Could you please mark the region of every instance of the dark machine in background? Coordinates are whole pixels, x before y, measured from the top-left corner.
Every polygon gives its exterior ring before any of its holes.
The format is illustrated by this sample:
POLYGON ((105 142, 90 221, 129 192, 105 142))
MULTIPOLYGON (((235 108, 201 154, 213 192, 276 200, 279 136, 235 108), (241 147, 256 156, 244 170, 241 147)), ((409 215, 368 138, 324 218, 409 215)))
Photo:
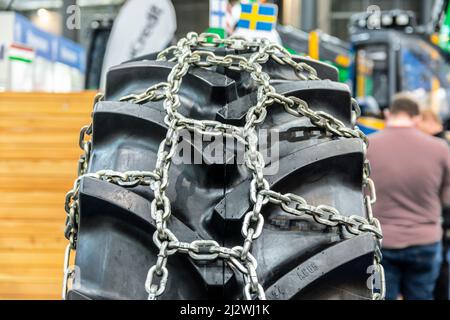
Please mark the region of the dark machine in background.
MULTIPOLYGON (((351 79, 355 97, 362 101, 370 100, 375 107, 369 108, 362 102, 363 115, 367 116, 359 120, 361 128, 375 116, 382 117, 382 110, 388 107, 392 96, 396 93, 404 91, 413 92, 422 103, 440 115, 447 131, 450 127, 450 47, 449 42, 450 18, 449 0, 436 1, 433 18, 427 26, 417 26, 415 15, 411 12, 398 10, 385 12, 367 13, 356 15, 352 18, 350 28, 352 47, 354 56, 351 79)), ((449 300, 449 265, 445 258, 435 292, 435 298, 439 300, 449 300)), ((446 255, 449 247, 450 213, 444 210, 444 255, 446 255)), ((366 128, 365 132, 376 131, 376 128, 366 128)))
POLYGON ((310 32, 306 32, 291 26, 278 25, 277 29, 284 46, 293 53, 301 55, 307 55, 313 58, 333 65, 339 70, 339 78, 340 82, 347 82, 349 75, 349 68, 351 64, 351 44, 330 35, 317 30, 310 32))
POLYGON ((351 39, 354 55, 354 61, 351 78, 355 96, 360 99, 374 98, 378 105, 380 110, 387 108, 392 96, 396 93, 404 91, 413 92, 419 100, 439 114, 449 129, 450 111, 450 72, 449 55, 436 44, 431 41, 433 35, 427 32, 425 28, 417 25, 414 13, 406 11, 397 10, 385 12, 360 14, 353 16, 350 27, 351 39))
POLYGON ((113 23, 113 19, 109 18, 105 18, 92 21, 90 29, 90 40, 88 49, 87 54, 87 63, 85 83, 85 89, 97 90, 99 87, 101 76, 103 61, 109 37, 112 29, 113 23))

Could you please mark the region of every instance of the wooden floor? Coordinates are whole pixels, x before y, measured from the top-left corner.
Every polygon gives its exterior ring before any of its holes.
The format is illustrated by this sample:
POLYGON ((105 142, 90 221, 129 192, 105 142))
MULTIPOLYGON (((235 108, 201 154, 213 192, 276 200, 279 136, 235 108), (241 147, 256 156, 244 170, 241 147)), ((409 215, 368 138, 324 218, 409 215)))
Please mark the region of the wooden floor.
POLYGON ((67 243, 63 235, 65 218, 64 205, 65 194, 71 187, 76 176, 77 159, 81 153, 77 143, 80 127, 90 122, 94 92, 85 92, 76 94, 10 93, 0 93, 0 299, 60 299, 64 249, 67 243))

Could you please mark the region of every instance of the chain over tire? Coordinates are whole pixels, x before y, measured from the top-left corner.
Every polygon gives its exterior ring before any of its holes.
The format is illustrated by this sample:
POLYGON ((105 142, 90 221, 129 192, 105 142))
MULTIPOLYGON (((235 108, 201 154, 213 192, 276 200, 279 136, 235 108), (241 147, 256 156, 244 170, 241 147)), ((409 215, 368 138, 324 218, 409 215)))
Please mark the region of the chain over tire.
MULTIPOLYGON (((375 187, 370 178, 370 166, 365 156, 368 140, 352 123, 360 110, 343 87, 336 84, 332 91, 349 103, 339 112, 316 110, 310 105, 325 98, 316 94, 318 90, 332 84, 329 80, 322 81, 313 61, 293 56, 282 47, 264 40, 249 41, 239 38, 220 39, 215 35, 190 33, 175 45, 159 53, 156 62, 130 62, 128 68, 152 68, 156 71, 145 75, 158 78, 140 92, 135 87, 143 86, 142 82, 132 85, 133 93, 117 75, 127 71, 127 64, 110 72, 106 94, 95 97, 94 123, 81 129, 80 146, 84 152, 79 161, 79 176, 66 198, 66 237, 70 240, 66 252, 63 297, 71 293, 73 298, 120 298, 141 299, 144 289, 148 298, 203 298, 212 295, 224 298, 266 299, 265 286, 275 285, 283 276, 276 268, 288 270, 334 243, 368 234, 372 235, 373 241, 369 256, 373 256, 372 283, 368 285, 372 299, 384 299, 384 279, 380 250, 382 234, 378 220, 372 216, 371 207, 375 200, 375 187), (333 157, 332 165, 347 166, 339 159, 361 154, 360 172, 351 174, 362 185, 363 193, 352 190, 350 199, 361 199, 361 205, 355 203, 355 213, 344 212, 324 203, 310 204, 303 195, 281 191, 289 185, 299 188, 298 184, 285 182, 302 170, 306 184, 319 188, 310 175, 317 170, 318 161, 310 161, 311 170, 299 168, 287 170, 286 176, 268 179, 264 171, 267 166, 259 148, 259 129, 277 126, 286 135, 299 124, 304 124, 304 137, 313 137, 294 143, 282 140, 280 157, 296 159, 302 154, 314 152, 308 142, 324 150, 335 143, 349 150, 333 157), (244 163, 238 166, 226 165, 192 170, 206 170, 206 176, 197 186, 193 185, 204 173, 188 172, 184 165, 174 165, 174 158, 183 139, 182 130, 205 137, 225 137, 233 140, 245 148, 244 163), (306 231, 309 246, 298 240, 299 252, 286 258, 280 253, 277 264, 270 267, 264 262, 264 271, 257 272, 259 259, 265 259, 265 244, 257 241, 273 231, 273 226, 287 222, 299 223, 306 231), (191 284, 197 279, 204 284, 190 293, 190 289, 179 288, 179 292, 171 291, 183 279, 191 284), (95 261, 119 263, 124 261, 132 267, 127 270, 116 267, 99 270, 95 261), (193 279, 179 278, 171 282, 172 274, 182 273, 186 269, 200 271, 193 279), (98 272, 104 272, 103 282, 110 276, 122 278, 123 283, 95 283, 98 272), (114 142, 114 133, 107 130, 116 124, 116 131, 130 130, 114 142), (70 264, 70 252, 77 249, 76 263, 80 274, 70 264), (238 194, 238 189, 247 194, 247 198, 229 202, 238 194), (69 279, 79 277, 78 287, 68 288, 69 279), (175 269, 170 259, 178 259, 185 269, 175 269), (316 91, 310 85, 298 89, 299 84, 310 82, 318 86, 316 91), (127 118, 127 130, 116 118, 127 118), (148 271, 138 286, 136 278, 142 277, 145 266, 148 271), (116 246, 128 246, 130 252, 117 250, 116 246), (198 188, 199 192, 193 193, 179 188, 198 188), (141 142, 132 141, 133 137, 149 137, 141 142), (228 208, 237 204, 241 215, 228 208), (193 94, 201 85, 209 89, 193 94), (276 68, 278 74, 271 78, 271 68, 276 68), (210 204, 210 209, 190 210, 210 204), (153 265, 142 266, 142 261, 153 261, 153 265), (104 235, 108 228, 114 229, 106 239, 104 235), (152 134, 140 126, 155 128, 152 134), (211 179, 219 179, 214 187, 210 187, 211 179), (186 99, 191 101, 191 109, 186 109, 186 99), (240 245, 234 229, 241 234, 240 245), (153 242, 153 248, 148 248, 147 240, 153 242), (210 83, 218 78, 216 88, 210 83), (199 202, 191 204, 190 198, 195 198, 199 202), (217 170, 222 173, 220 178, 215 176, 217 170), (183 186, 183 181, 189 182, 190 187, 183 186), (118 221, 130 225, 120 227, 118 221), (179 179, 172 175, 175 168, 179 179), (95 242, 100 252, 95 254, 95 242), (236 220, 242 225, 235 229, 236 220), (190 89, 182 89, 185 82, 190 89), (297 92, 305 92, 305 99, 297 92), (160 136, 159 146, 154 144, 160 136), (140 150, 150 158, 140 155, 140 150)), ((289 231, 289 236, 301 240, 302 232, 289 231)), ((326 170, 331 176, 340 174, 332 170, 326 170)), ((365 297, 362 289, 355 296, 365 297)), ((328 163, 327 156, 322 156, 323 163, 328 163)), ((330 67, 318 66, 330 72, 330 67)), ((362 259, 363 253, 352 260, 362 259)))

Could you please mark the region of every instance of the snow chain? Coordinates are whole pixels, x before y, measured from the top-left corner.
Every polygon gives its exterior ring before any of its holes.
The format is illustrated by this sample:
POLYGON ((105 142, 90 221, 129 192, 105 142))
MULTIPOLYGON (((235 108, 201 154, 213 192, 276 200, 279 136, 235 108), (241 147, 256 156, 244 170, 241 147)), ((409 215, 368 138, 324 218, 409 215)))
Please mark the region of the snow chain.
MULTIPOLYGON (((155 194, 151 206, 151 215, 157 226, 152 240, 159 250, 156 264, 149 269, 145 285, 149 299, 155 299, 164 293, 168 277, 167 261, 169 256, 178 253, 186 254, 196 261, 213 261, 222 258, 236 272, 242 273, 244 281, 243 296, 247 299, 265 299, 265 292, 258 279, 256 258, 251 254, 252 243, 261 236, 265 219, 261 213, 263 206, 269 203, 280 205, 283 210, 289 214, 299 216, 309 215, 319 224, 331 227, 343 226, 352 236, 368 232, 372 233, 376 241, 373 269, 374 282, 380 284, 377 291, 372 285, 373 299, 384 299, 384 274, 381 262, 381 246, 382 234, 379 222, 372 214, 372 206, 376 200, 374 184, 370 178, 369 161, 364 161, 363 186, 367 188, 364 200, 368 218, 341 215, 337 209, 323 205, 315 207, 308 204, 302 197, 292 194, 282 194, 271 190, 263 172, 266 163, 257 148, 258 144, 257 129, 265 120, 268 108, 275 103, 281 104, 292 116, 309 118, 312 124, 337 137, 362 139, 367 149, 368 139, 358 128, 348 129, 343 122, 324 112, 311 110, 306 102, 296 97, 287 97, 277 93, 271 84, 269 75, 262 71, 262 65, 271 59, 282 65, 288 65, 294 69, 301 80, 319 80, 315 69, 304 63, 295 61, 292 55, 281 46, 262 39, 249 41, 236 37, 222 39, 214 34, 203 34, 189 33, 186 37, 179 40, 176 46, 169 47, 158 55, 158 60, 176 62, 166 81, 152 86, 142 93, 124 96, 119 100, 139 104, 151 101, 164 100, 165 122, 168 127, 166 136, 159 146, 155 170, 151 172, 132 171, 128 172, 118 172, 103 170, 96 173, 87 173, 92 143, 85 137, 92 134, 92 125, 82 128, 80 135, 80 147, 85 151, 79 161, 79 175, 66 198, 65 209, 67 213, 66 236, 70 241, 66 251, 64 271, 63 299, 67 293, 69 279, 73 280, 74 270, 70 265, 70 252, 76 249, 79 208, 78 196, 81 180, 85 177, 99 179, 125 187, 134 187, 138 185, 150 186, 155 194), (242 227, 243 245, 232 248, 221 247, 215 240, 198 240, 191 243, 180 242, 166 226, 171 214, 171 203, 166 194, 170 167, 180 139, 179 133, 183 128, 203 135, 232 137, 245 145, 245 165, 252 174, 253 178, 250 184, 250 197, 254 207, 245 216, 242 227), (216 66, 249 73, 258 86, 258 103, 248 109, 245 126, 241 127, 226 124, 216 121, 200 121, 185 117, 177 111, 181 104, 178 93, 183 79, 191 66, 206 68, 216 66), (237 50, 248 50, 255 52, 248 58, 233 54, 219 56, 203 48, 220 47, 237 50)), ((101 94, 96 96, 95 103, 104 98, 101 94)), ((354 109, 359 112, 357 104, 353 101, 354 109)))

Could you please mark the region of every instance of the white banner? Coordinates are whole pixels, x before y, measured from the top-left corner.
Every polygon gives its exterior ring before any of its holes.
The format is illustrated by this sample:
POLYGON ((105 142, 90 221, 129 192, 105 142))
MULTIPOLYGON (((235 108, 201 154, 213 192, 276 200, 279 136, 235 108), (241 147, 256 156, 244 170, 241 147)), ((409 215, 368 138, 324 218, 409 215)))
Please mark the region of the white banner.
POLYGON ((170 0, 128 0, 123 6, 114 22, 113 28, 107 46, 102 71, 101 88, 104 89, 106 74, 111 67, 139 56, 162 50, 168 45, 173 38, 176 30, 176 19, 175 10, 170 0))

